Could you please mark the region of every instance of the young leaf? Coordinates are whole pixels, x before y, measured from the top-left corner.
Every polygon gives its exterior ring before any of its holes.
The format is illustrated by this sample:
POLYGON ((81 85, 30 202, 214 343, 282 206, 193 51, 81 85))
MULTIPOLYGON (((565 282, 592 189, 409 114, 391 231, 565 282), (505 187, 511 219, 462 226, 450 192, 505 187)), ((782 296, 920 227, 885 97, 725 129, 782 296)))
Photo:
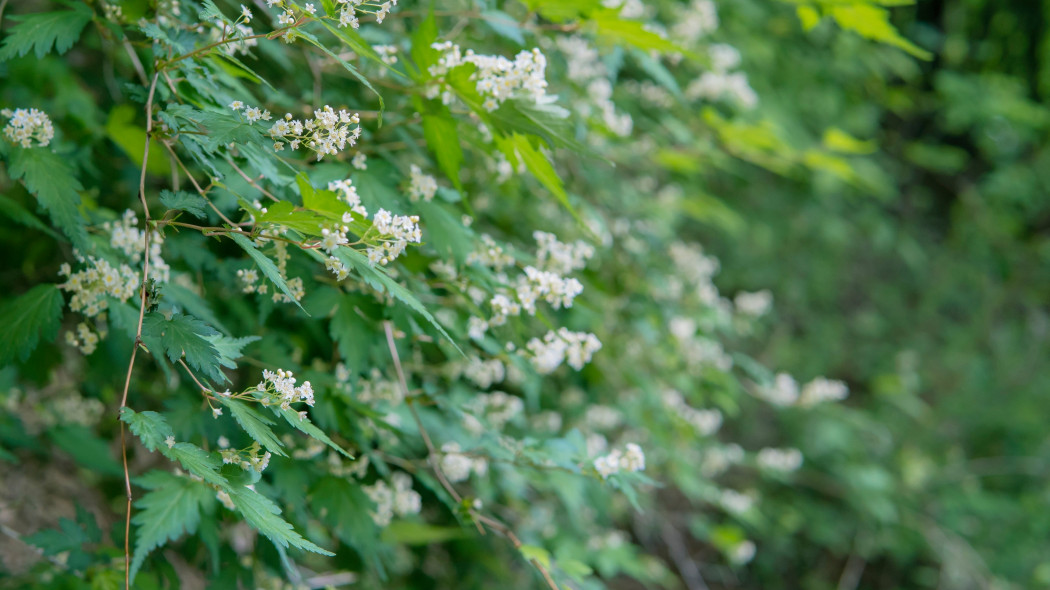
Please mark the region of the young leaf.
POLYGON ((0 62, 25 55, 32 50, 37 59, 41 59, 54 49, 58 54, 66 53, 79 38, 84 26, 92 19, 92 10, 86 5, 81 3, 73 4, 73 10, 32 14, 9 18, 20 23, 10 29, 0 49, 0 62))
POLYGON ((230 484, 219 472, 221 462, 214 453, 210 453, 188 442, 179 442, 170 448, 166 445, 159 447, 162 453, 171 460, 179 462, 185 470, 201 478, 206 482, 215 485, 226 487, 230 484))
POLYGON ((274 424, 275 422, 245 403, 241 401, 218 396, 220 403, 229 409, 234 419, 249 436, 269 451, 280 456, 287 456, 283 450, 283 446, 269 426, 274 424))
POLYGON ((238 233, 230 233, 229 236, 243 249, 248 253, 265 275, 273 284, 305 313, 306 313, 300 304, 294 297, 285 280, 280 274, 276 266, 272 261, 256 248, 254 244, 246 237, 238 233))
POLYGON ((154 471, 146 479, 153 490, 134 503, 137 509, 132 521, 137 526, 134 556, 131 564, 130 575, 132 581, 141 567, 147 555, 154 549, 185 534, 194 534, 200 521, 202 509, 214 502, 214 491, 207 486, 186 477, 179 477, 166 472, 154 471))
POLYGON ((283 547, 292 546, 309 551, 329 556, 334 554, 305 539, 295 531, 291 524, 280 517, 281 510, 273 501, 246 487, 234 487, 229 490, 230 495, 238 511, 250 525, 273 542, 276 546, 283 547))
POLYGON ((46 340, 53 340, 59 331, 64 303, 61 292, 53 285, 38 285, 16 299, 0 307, 0 328, 5 336, 0 339, 0 365, 5 365, 17 356, 20 360, 25 361, 36 347, 41 336, 46 340))
POLYGON ((75 246, 86 251, 89 247, 83 219, 77 208, 80 203, 79 191, 84 189, 65 160, 44 148, 23 149, 17 148, 10 150, 8 173, 15 180, 21 179, 27 190, 35 196, 43 208, 47 210, 52 220, 72 241, 75 246))

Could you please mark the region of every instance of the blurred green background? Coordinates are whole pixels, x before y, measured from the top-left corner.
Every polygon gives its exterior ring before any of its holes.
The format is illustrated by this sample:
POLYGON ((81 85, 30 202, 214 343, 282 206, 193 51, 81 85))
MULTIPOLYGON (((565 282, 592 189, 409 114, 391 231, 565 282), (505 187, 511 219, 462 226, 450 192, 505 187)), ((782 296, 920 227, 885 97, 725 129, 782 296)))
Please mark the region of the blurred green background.
POLYGON ((723 6, 728 38, 735 38, 762 104, 759 109, 790 144, 837 146, 853 167, 850 173, 793 163, 781 166, 718 161, 710 188, 737 214, 722 232, 698 224, 694 229, 722 262, 722 291, 770 289, 776 298, 774 326, 746 346, 767 365, 791 372, 801 380, 824 374, 849 382, 852 423, 830 422, 794 432, 811 468, 817 463, 827 478, 782 506, 778 555, 756 557, 751 587, 781 588, 783 579, 806 581, 812 588, 1033 588, 1050 586, 1050 552, 1048 412, 1048 281, 1050 277, 1050 145, 1049 141, 1050 31, 1046 18, 1049 2, 967 0, 956 2, 926 2, 893 11, 901 34, 936 53, 930 62, 838 32, 826 21, 795 42, 782 42, 799 29, 774 17, 758 30, 744 26, 765 3, 744 2, 723 6), (838 142, 824 130, 836 127, 864 143, 838 142))

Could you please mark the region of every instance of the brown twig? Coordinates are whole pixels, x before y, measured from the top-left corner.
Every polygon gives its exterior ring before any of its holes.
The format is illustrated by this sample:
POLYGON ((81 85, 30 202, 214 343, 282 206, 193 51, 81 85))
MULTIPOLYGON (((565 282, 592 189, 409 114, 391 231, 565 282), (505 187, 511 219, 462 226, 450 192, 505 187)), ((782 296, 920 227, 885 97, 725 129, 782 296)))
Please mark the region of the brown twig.
MULTIPOLYGON (((146 134, 139 186, 139 194, 144 216, 144 247, 142 276, 140 288, 140 308, 135 339, 129 363, 120 405, 120 414, 126 406, 130 383, 137 352, 142 343, 141 337, 147 298, 147 285, 149 269, 150 232, 150 215, 145 193, 146 164, 148 160, 152 127, 152 112, 153 100, 159 75, 158 71, 153 77, 150 85, 146 107, 146 134)), ((125 571, 125 590, 130 590, 130 525, 133 499, 128 466, 125 422, 120 418, 121 432, 121 445, 124 481, 126 494, 126 511, 124 549, 125 571)))
MULTIPOLYGON (((458 493, 448 480, 440 466, 438 459, 438 453, 431 439, 416 410, 414 403, 409 395, 409 390, 394 339, 393 327, 391 321, 384 321, 384 327, 387 341, 393 360, 401 389, 417 427, 427 449, 429 463, 442 486, 457 503, 463 504, 462 496, 458 493)), ((510 527, 496 519, 485 515, 470 507, 466 508, 482 534, 484 533, 483 525, 506 537, 519 553, 523 544, 510 527)), ((540 573, 549 587, 553 590, 559 590, 558 586, 546 568, 535 558, 527 559, 540 573)))

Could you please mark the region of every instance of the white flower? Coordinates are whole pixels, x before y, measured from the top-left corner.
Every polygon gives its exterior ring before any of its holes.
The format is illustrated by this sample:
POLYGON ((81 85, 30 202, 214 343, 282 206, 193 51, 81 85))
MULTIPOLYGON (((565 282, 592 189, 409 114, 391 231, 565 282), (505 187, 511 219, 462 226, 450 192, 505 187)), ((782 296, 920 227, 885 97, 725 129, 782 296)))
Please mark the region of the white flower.
POLYGON ((836 401, 840 401, 844 399, 848 396, 848 387, 842 381, 830 380, 822 377, 818 377, 805 385, 798 400, 799 404, 805 406, 812 406, 823 402, 836 401))
POLYGON ((792 448, 783 449, 773 448, 763 448, 757 455, 756 460, 759 467, 773 471, 790 472, 795 471, 800 468, 803 462, 803 458, 802 454, 798 449, 792 448))
POLYGON ((438 186, 436 180, 431 176, 423 174, 421 169, 416 164, 411 165, 410 174, 411 179, 409 190, 409 196, 412 201, 417 201, 421 199, 428 202, 432 200, 437 190, 438 186))
POLYGON ((0 110, 0 115, 10 119, 8 123, 3 130, 4 135, 12 142, 24 148, 30 148, 35 146, 44 147, 48 146, 54 135, 53 125, 47 114, 34 108, 26 109, 19 108, 13 111, 6 109, 0 110))
POLYGON ((253 16, 251 10, 246 7, 242 4, 240 5, 242 18, 246 24, 250 22, 253 16))

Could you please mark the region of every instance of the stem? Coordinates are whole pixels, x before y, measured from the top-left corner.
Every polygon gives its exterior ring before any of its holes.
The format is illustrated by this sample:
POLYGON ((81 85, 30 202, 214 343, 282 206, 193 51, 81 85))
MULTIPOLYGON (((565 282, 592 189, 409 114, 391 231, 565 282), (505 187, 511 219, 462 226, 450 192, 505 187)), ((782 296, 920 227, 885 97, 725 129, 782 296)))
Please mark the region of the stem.
MULTIPOLYGON (((144 214, 144 241, 143 264, 140 292, 140 307, 135 339, 129 363, 121 400, 120 409, 121 415, 126 406, 134 366, 138 350, 142 343, 141 337, 147 298, 147 285, 149 269, 150 236, 151 232, 149 210, 145 195, 146 166, 148 159, 152 126, 152 106, 157 83, 160 73, 156 72, 152 79, 145 108, 147 119, 145 144, 139 183, 139 195, 144 214)), ((126 500, 125 536, 124 543, 125 578, 125 590, 130 590, 130 527, 133 497, 128 466, 126 432, 124 421, 120 418, 121 434, 121 447, 126 500)))

